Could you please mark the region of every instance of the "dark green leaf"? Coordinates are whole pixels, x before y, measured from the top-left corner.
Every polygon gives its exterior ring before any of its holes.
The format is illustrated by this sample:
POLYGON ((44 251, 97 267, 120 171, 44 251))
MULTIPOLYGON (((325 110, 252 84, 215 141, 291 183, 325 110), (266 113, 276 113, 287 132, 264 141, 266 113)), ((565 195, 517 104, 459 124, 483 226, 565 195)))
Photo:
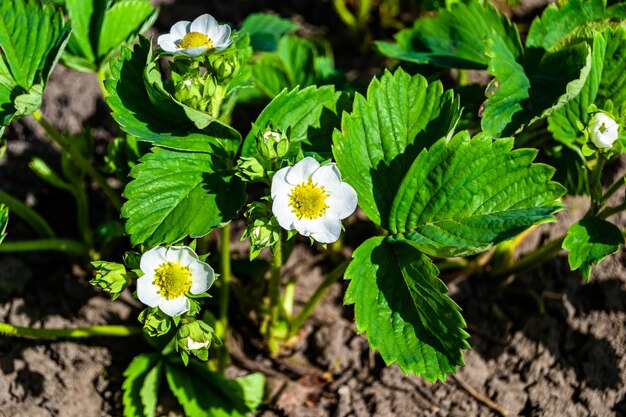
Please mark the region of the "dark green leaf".
POLYGON ((158 395, 161 384, 161 381, 163 364, 159 361, 153 368, 146 373, 143 385, 141 388, 139 393, 144 412, 145 417, 155 417, 156 408, 158 401, 158 395))
POLYGON ((123 398, 124 412, 124 417, 146 417, 150 416, 149 411, 145 409, 142 395, 142 391, 146 392, 144 385, 148 376, 155 367, 160 368, 160 355, 157 353, 149 353, 147 354, 141 354, 135 357, 124 372, 124 381, 122 385, 124 391, 123 398))
POLYGON ((471 139, 468 132, 461 132, 449 140, 443 139, 419 155, 406 174, 394 198, 390 214, 389 229, 393 234, 402 234, 416 245, 423 252, 440 257, 463 256, 482 252, 500 242, 511 238, 534 224, 555 220, 552 213, 563 207, 557 200, 566 191, 558 184, 549 180, 555 170, 546 165, 532 163, 537 151, 530 149, 512 150, 513 139, 505 139, 494 141, 486 134, 480 134, 471 139))
POLYGON ((354 304, 356 325, 359 332, 366 332, 371 347, 378 350, 387 364, 397 362, 401 369, 407 373, 412 372, 430 381, 440 380, 445 381, 446 374, 455 372, 457 366, 463 366, 462 350, 470 347, 466 341, 468 334, 464 331, 465 323, 458 307, 446 294, 447 288, 437 276, 439 271, 430 260, 410 243, 405 241, 390 242, 380 236, 368 240, 357 249, 345 274, 350 283, 345 296, 345 304, 354 304))
POLYGON ((482 69, 486 68, 489 60, 485 53, 486 40, 494 37, 506 45, 509 50, 520 53, 521 49, 519 34, 515 26, 506 17, 502 15, 489 3, 472 0, 466 3, 462 2, 454 2, 449 9, 440 9, 437 15, 431 18, 421 18, 415 21, 413 28, 404 30, 396 34, 396 43, 382 42, 376 42, 379 51, 388 57, 423 64, 427 63, 446 68, 453 68, 482 69))
POLYGON ((124 194, 128 201, 122 208, 122 216, 128 219, 126 229, 133 245, 142 244, 152 247, 162 243, 171 244, 187 236, 195 238, 204 236, 221 223, 230 221, 245 202, 246 197, 244 185, 225 164, 229 162, 218 155, 177 151, 159 148, 153 148, 151 153, 144 156, 140 164, 131 169, 131 177, 136 178, 125 187, 124 194))
POLYGON ((0 244, 6 236, 6 228, 8 224, 9 213, 8 208, 4 204, 0 204, 0 244))
POLYGON ((399 68, 394 74, 386 72, 380 80, 374 78, 368 89, 367 98, 357 93, 351 114, 344 114, 340 131, 335 131, 333 138, 333 153, 344 178, 357 192, 360 206, 370 219, 380 226, 387 228, 389 215, 394 197, 402 180, 413 161, 421 151, 452 132, 458 120, 460 112, 458 100, 450 90, 444 92, 442 84, 438 81, 430 84, 420 74, 412 77, 399 68))
POLYGON ((273 51, 277 48, 279 40, 284 36, 300 28, 300 25, 275 15, 264 13, 256 13, 248 15, 241 27, 241 31, 250 34, 251 45, 255 51, 273 51))
POLYGON ((615 253, 624 242, 624 238, 620 229, 613 224, 604 220, 594 217, 587 217, 576 223, 569 228, 565 239, 563 243, 563 248, 569 250, 568 259, 571 270, 579 269, 585 281, 589 281, 592 266, 599 263, 609 255, 615 253))

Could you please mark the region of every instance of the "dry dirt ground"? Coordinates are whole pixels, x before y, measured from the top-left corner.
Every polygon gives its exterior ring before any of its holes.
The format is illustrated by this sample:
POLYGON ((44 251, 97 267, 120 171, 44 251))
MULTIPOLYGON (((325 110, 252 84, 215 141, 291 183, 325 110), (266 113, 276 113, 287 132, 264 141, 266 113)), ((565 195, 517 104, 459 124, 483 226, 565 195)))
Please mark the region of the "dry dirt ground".
MULTIPOLYGON (((395 417, 416 416, 485 417, 499 415, 469 394, 460 384, 468 385, 507 410, 510 416, 588 417, 626 417, 626 251, 622 251, 595 269, 590 284, 583 284, 576 273, 569 272, 566 257, 562 255, 531 272, 518 275, 504 286, 480 275, 451 281, 450 294, 462 306, 471 336, 465 367, 446 383, 431 384, 413 376, 405 376, 397 366, 386 367, 379 356, 370 352, 364 336, 355 334, 351 307, 341 306, 345 283, 335 283, 302 333, 302 339, 292 356, 274 362, 268 359, 246 341, 242 347, 251 360, 235 356, 232 375, 259 368, 272 374, 268 381, 268 400, 257 416, 320 417, 395 417)), ((0 417, 78 417, 121 416, 121 374, 134 355, 148 348, 136 339, 40 342, 0 336, 0 417)), ((60 256, 36 254, 15 256, 4 254, 0 256, 0 321, 16 325, 50 327, 124 323, 135 324, 139 306, 128 293, 115 303, 88 284, 88 272, 60 256)), ((26 168, 32 155, 42 156, 52 164, 59 164, 39 128, 27 118, 8 129, 10 143, 8 156, 0 165, 0 186, 43 211, 53 225, 63 225, 72 215, 71 201, 60 192, 47 187, 26 168), (67 207, 58 207, 59 201, 67 201, 67 207)), ((42 111, 60 128, 76 132, 84 125, 97 126, 93 134, 100 144, 112 134, 96 78, 57 68, 48 87, 42 111)), ((302 303, 320 281, 325 262, 307 245, 297 245, 288 267, 292 273, 301 274, 296 301, 302 303)), ((540 226, 519 249, 521 253, 562 234, 585 210, 583 202, 572 198, 557 224, 540 226)), ((162 29, 175 20, 195 14, 163 3, 167 9, 159 24, 162 29)), ((8 231, 14 236, 29 236, 30 231, 15 220, 8 231)), ((178 411, 169 409, 168 393, 163 391, 163 415, 176 416, 178 411)), ((224 7, 225 20, 241 21, 240 13, 224 7)), ((363 232, 364 226, 354 218, 347 231, 363 232)), ((57 230, 60 235, 71 236, 77 232, 69 225, 67 230, 57 230)), ((617 165, 613 176, 624 175, 626 165, 617 165)), ((626 227, 624 217, 617 222, 626 227)))

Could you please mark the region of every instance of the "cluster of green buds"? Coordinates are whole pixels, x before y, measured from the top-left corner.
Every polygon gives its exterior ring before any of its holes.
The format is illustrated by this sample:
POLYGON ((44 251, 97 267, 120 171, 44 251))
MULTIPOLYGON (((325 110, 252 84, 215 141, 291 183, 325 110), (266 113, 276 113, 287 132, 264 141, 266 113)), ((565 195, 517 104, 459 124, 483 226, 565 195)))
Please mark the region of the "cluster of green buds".
POLYGON ((189 355, 193 355, 204 361, 208 360, 209 349, 212 344, 220 344, 220 340, 216 337, 214 328, 202 320, 198 320, 193 318, 183 318, 175 338, 176 342, 176 348, 186 366, 188 362, 189 355))
POLYGON ((106 292, 110 294, 113 300, 117 299, 124 290, 129 285, 129 277, 125 266, 119 263, 100 261, 94 261, 92 264, 96 271, 96 276, 90 282, 92 285, 100 287, 106 292))
POLYGON ((274 247, 280 239, 281 228, 273 214, 266 197, 263 201, 251 203, 244 214, 248 225, 242 236, 242 240, 249 238, 251 243, 250 256, 251 260, 258 256, 262 249, 269 247, 274 247))
POLYGON ((240 158, 238 175, 248 182, 265 182, 269 183, 269 179, 276 170, 281 167, 283 160, 289 157, 291 143, 288 137, 288 132, 284 132, 279 129, 273 127, 271 123, 266 128, 258 133, 256 138, 257 144, 258 156, 240 158))

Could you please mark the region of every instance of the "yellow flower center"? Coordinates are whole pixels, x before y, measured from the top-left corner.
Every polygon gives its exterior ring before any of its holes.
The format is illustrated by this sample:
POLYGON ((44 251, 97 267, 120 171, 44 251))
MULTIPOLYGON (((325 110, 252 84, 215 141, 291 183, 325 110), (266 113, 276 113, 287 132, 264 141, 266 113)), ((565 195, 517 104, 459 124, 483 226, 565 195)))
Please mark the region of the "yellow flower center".
POLYGON ((198 32, 188 32, 178 44, 179 48, 187 49, 200 47, 205 46, 209 49, 213 47, 213 43, 211 39, 206 35, 202 33, 198 32))
POLYGON ((599 128, 600 133, 604 134, 608 129, 607 128, 605 124, 606 123, 602 123, 600 127, 599 128))
POLYGON ((183 266, 178 263, 172 262, 168 262, 160 265, 155 271, 155 278, 154 283, 159 289, 160 294, 164 297, 169 300, 176 298, 188 292, 192 284, 191 273, 188 266, 183 266))
POLYGON ((323 186, 319 186, 315 183, 309 180, 308 182, 300 184, 293 188, 292 192, 289 197, 290 201, 289 203, 292 208, 293 212, 299 218, 297 219, 305 218, 310 220, 318 218, 323 215, 326 210, 329 206, 325 202, 326 198, 330 196, 325 190, 323 186))

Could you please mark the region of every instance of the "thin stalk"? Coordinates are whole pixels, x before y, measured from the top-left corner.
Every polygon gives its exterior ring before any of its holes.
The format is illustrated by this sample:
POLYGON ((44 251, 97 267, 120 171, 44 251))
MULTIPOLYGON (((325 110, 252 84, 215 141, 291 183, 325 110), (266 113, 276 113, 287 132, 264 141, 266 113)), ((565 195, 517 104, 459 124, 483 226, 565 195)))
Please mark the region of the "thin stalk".
POLYGON ((43 116, 38 110, 32 114, 36 121, 44 128, 50 139, 58 144, 72 159, 77 166, 94 180, 99 186, 115 208, 120 211, 122 205, 122 201, 118 194, 107 184, 106 180, 95 168, 81 153, 79 149, 77 148, 54 128, 43 116))
POLYGON ((20 327, 11 325, 6 323, 0 323, 0 333, 16 336, 43 339, 72 338, 103 337, 101 336, 122 337, 140 335, 142 330, 138 327, 134 327, 121 325, 101 325, 79 328, 51 328, 53 329, 20 327))
POLYGON ((19 200, 8 194, 0 190, 0 203, 5 204, 9 209, 11 213, 16 215, 27 223, 38 233, 44 237, 54 238, 56 235, 46 220, 34 210, 19 200))
POLYGON ((503 278, 519 272, 531 270, 539 266, 545 262, 551 259, 559 253, 562 247, 562 244, 566 236, 564 235, 553 240, 547 244, 537 249, 523 257, 509 267, 497 272, 493 274, 495 278, 503 278))
POLYGON ((625 177, 621 177, 611 185, 604 194, 601 199, 601 203, 603 203, 607 201, 620 189, 624 186, 626 182, 625 183, 626 178, 625 177))
POLYGON ((91 232, 89 217, 89 210, 87 194, 83 188, 78 185, 74 185, 72 193, 75 197, 77 209, 77 224, 84 242, 90 247, 93 247, 93 240, 91 232))
POLYGON ((270 316, 269 318, 267 339, 270 352, 274 353, 278 352, 279 346, 278 342, 280 338, 276 336, 277 330, 276 326, 280 318, 280 313, 282 308, 280 286, 282 262, 283 260, 282 235, 275 244, 275 250, 270 270, 271 275, 268 289, 270 302, 270 316))
POLYGON ((104 82, 107 78, 106 70, 105 68, 107 67, 103 67, 98 70, 97 75, 100 85, 102 92, 103 98, 106 98, 109 94, 104 82))
POLYGON ((221 241, 221 283, 219 313, 219 325, 217 328, 218 332, 217 336, 221 339, 222 345, 218 351, 218 366, 219 372, 223 372, 227 365, 229 358, 229 354, 227 346, 228 320, 228 310, 231 275, 230 241, 231 229, 229 222, 222 228, 221 241))
POLYGON ((90 255, 89 248, 82 242, 69 239, 53 238, 48 239, 31 240, 17 241, 4 241, 0 246, 0 253, 15 252, 48 251, 59 251, 80 257, 88 258, 90 255))
POLYGON ((604 219, 608 217, 626 210, 626 201, 621 204, 616 206, 606 207, 601 211, 598 213, 597 217, 604 219))
POLYGON ((298 332, 300 328, 313 312, 318 304, 332 285, 340 279, 343 275, 351 260, 346 260, 341 263, 333 270, 332 270, 320 284, 299 313, 291 322, 290 327, 290 337, 294 336, 298 332))
POLYGON ((591 198, 591 213, 595 215, 601 207, 601 203, 603 192, 601 182, 601 176, 602 170, 605 164, 606 160, 605 154, 601 152, 598 158, 595 166, 592 170, 589 175, 589 182, 591 198))

